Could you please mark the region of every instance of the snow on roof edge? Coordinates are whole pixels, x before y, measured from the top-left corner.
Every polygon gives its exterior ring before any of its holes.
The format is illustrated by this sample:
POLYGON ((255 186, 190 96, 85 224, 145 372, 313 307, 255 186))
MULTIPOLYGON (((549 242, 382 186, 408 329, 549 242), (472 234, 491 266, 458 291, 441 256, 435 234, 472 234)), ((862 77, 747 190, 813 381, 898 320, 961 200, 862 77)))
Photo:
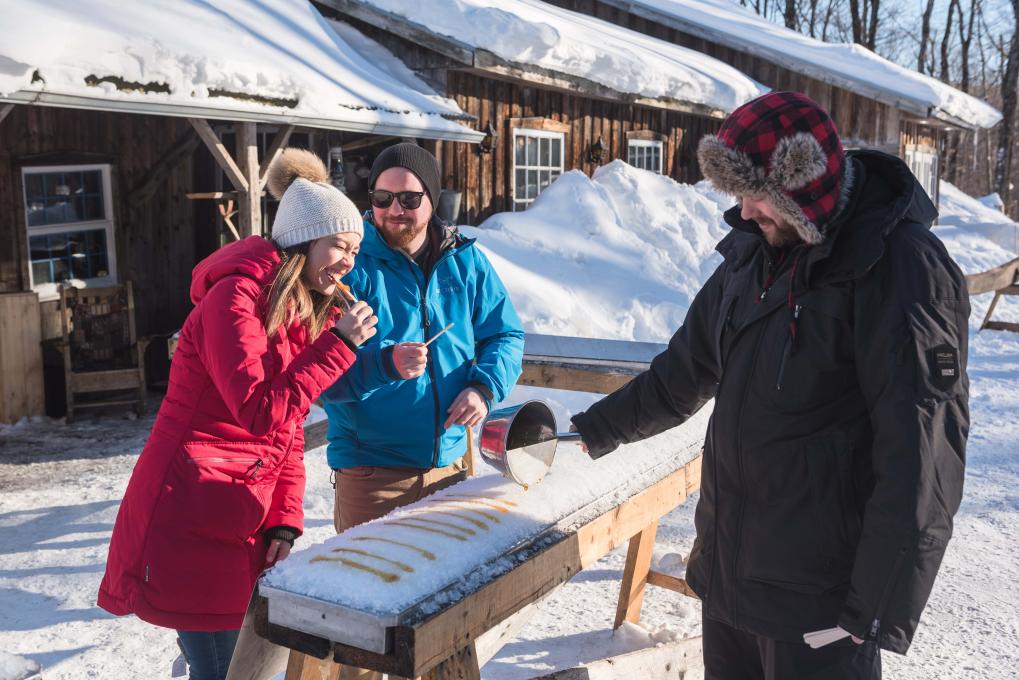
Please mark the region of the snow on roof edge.
MULTIPOLYGON (((890 89, 870 81, 851 78, 809 61, 796 58, 794 51, 781 50, 728 33, 694 19, 674 14, 665 9, 640 0, 599 0, 609 5, 632 13, 643 18, 687 32, 699 32, 701 37, 723 45, 765 58, 777 64, 800 71, 808 76, 871 98, 922 117, 932 117, 957 126, 969 129, 994 127, 1002 118, 1002 113, 985 101, 926 75, 905 68, 919 79, 929 79, 958 93, 959 97, 972 99, 987 109, 989 114, 983 122, 972 122, 930 101, 906 96, 903 91, 890 89)), ((808 39, 815 39, 799 34, 808 39)))

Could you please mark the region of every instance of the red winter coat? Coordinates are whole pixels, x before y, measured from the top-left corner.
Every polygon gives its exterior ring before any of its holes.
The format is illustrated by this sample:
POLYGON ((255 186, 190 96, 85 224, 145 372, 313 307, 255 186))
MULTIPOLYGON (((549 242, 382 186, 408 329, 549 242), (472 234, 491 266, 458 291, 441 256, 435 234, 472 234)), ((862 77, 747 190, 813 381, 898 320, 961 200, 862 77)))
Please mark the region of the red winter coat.
POLYGON ((313 400, 352 364, 355 355, 333 333, 325 332, 312 342, 304 326, 297 322, 269 340, 263 325, 265 294, 280 262, 275 246, 259 236, 224 246, 194 269, 191 296, 195 307, 184 324, 171 366, 169 386, 148 441, 136 464, 117 517, 97 604, 116 615, 133 613, 152 624, 183 630, 223 630, 239 628, 255 581, 265 566, 266 547, 260 532, 280 525, 303 530, 304 467, 302 422, 313 400))

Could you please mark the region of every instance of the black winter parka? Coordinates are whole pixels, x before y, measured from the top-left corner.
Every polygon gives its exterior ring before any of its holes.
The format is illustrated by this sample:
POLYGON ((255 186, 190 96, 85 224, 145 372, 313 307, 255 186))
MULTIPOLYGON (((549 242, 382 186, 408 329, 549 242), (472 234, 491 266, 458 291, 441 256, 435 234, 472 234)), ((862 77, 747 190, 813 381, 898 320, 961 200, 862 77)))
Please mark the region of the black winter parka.
POLYGON ((824 242, 812 247, 798 245, 782 257, 768 246, 755 223, 743 221, 735 207, 724 215, 732 230, 716 247, 725 259, 694 299, 684 323, 646 372, 573 419, 593 457, 681 424, 713 397, 715 404, 705 442, 700 498, 695 512, 696 538, 687 569, 687 581, 703 601, 705 615, 751 633, 798 643, 806 632, 840 625, 859 638, 876 639, 882 648, 905 654, 930 593, 961 501, 968 427, 967 328, 969 305, 964 277, 930 229, 937 210, 901 160, 877 151, 849 152, 855 180, 848 205, 826 230, 824 242))

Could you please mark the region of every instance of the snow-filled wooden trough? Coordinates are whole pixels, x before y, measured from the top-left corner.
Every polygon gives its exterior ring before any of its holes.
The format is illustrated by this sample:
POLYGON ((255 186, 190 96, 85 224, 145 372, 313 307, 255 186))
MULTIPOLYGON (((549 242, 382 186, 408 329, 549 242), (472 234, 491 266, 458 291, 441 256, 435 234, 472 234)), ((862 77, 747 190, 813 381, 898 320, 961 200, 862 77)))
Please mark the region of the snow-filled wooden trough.
POLYGON ((477 669, 488 654, 474 647, 477 639, 631 538, 616 622, 638 619, 644 585, 649 582, 648 569, 657 520, 684 501, 699 485, 700 455, 710 407, 682 426, 592 462, 576 444, 561 444, 550 472, 540 484, 525 489, 493 473, 473 478, 292 555, 267 573, 259 583, 258 628, 263 637, 310 655, 406 677, 417 677, 444 665, 477 669))

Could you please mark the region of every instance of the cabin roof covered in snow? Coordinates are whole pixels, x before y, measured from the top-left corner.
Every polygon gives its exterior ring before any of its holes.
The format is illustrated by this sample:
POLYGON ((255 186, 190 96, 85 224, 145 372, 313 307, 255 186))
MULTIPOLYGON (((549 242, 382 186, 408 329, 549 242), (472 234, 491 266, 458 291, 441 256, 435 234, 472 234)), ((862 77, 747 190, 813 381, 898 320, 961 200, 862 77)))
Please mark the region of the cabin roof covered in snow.
POLYGON ((0 29, 0 101, 147 114, 292 124, 369 133, 478 142, 483 135, 460 122, 473 121, 454 102, 435 93, 383 48, 353 31, 335 30, 307 0, 277 0, 269 4, 235 0, 153 0, 125 3, 114 0, 51 0, 46 3, 6 3, 0 29))
POLYGON ((1001 118, 1001 113, 991 105, 934 78, 896 64, 859 45, 823 42, 769 21, 751 10, 728 0, 599 0, 605 3, 658 23, 731 48, 754 55, 813 78, 895 107, 924 118, 932 118, 968 129, 993 127, 1001 118))
POLYGON ((708 55, 647 36, 589 16, 565 10, 537 0, 429 0, 427 12, 421 12, 421 0, 320 0, 321 4, 435 50, 470 67, 585 94, 721 117, 745 102, 769 90, 728 64, 708 55))

